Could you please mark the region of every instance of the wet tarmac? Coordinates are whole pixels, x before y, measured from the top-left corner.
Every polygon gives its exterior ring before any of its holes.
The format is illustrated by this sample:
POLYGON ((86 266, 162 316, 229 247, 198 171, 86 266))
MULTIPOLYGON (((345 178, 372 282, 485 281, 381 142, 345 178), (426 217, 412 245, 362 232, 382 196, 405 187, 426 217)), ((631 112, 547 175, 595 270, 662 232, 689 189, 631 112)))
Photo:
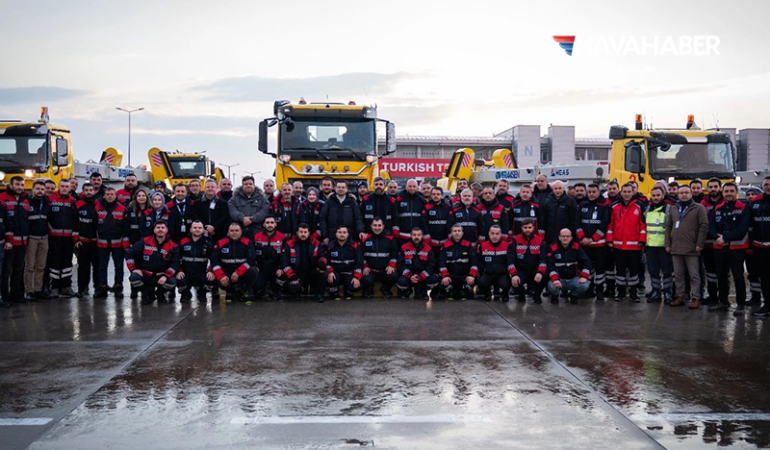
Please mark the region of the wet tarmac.
POLYGON ((80 299, 43 301, 0 311, 0 449, 270 448, 311 449, 370 447, 401 449, 589 448, 636 449, 765 448, 770 447, 770 321, 653 305, 588 301, 581 305, 389 300, 381 299, 323 303, 287 301, 246 304, 178 304, 143 306, 129 299, 117 300, 80 299))

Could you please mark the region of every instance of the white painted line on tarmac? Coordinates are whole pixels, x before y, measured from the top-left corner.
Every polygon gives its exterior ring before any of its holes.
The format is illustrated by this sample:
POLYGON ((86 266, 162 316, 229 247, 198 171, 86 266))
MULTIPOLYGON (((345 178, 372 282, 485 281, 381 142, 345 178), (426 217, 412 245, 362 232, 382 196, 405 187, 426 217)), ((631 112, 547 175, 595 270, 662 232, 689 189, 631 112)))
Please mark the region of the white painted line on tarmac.
POLYGON ((644 423, 659 423, 664 422, 675 423, 701 421, 705 422, 728 421, 770 421, 770 413, 718 413, 673 413, 651 414, 635 414, 628 416, 632 421, 644 423))
POLYGON ((416 415, 414 416, 273 416, 239 417, 233 418, 230 423, 234 425, 261 425, 266 424, 275 425, 298 424, 421 424, 434 423, 439 424, 472 423, 493 422, 489 417, 474 415, 416 415))
POLYGON ((53 421, 53 418, 0 418, 0 426, 43 426, 53 421))

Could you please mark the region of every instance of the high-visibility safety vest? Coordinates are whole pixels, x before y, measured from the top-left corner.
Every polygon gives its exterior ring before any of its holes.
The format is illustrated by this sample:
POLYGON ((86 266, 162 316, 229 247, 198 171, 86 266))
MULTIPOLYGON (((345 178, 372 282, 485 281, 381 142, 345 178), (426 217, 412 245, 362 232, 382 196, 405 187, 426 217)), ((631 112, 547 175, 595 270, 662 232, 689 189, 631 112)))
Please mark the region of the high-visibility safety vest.
POLYGON ((645 213, 645 220, 647 228, 647 240, 646 245, 649 247, 665 247, 665 227, 666 217, 670 211, 670 206, 666 204, 663 208, 653 209, 653 204, 650 204, 645 213))

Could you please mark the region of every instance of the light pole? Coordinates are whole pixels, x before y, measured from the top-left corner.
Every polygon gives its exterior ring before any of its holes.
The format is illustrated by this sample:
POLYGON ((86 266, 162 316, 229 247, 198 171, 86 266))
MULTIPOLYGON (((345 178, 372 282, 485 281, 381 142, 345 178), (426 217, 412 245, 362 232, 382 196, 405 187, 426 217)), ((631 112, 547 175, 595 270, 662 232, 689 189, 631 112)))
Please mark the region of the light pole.
POLYGON ((220 164, 223 166, 228 168, 228 178, 232 180, 231 175, 231 168, 234 167, 239 166, 239 163, 231 165, 224 164, 220 164))
POLYGON ((123 108, 117 107, 116 109, 123 112, 128 113, 129 120, 128 143, 128 166, 131 166, 131 114, 137 112, 145 110, 143 107, 132 110, 128 110, 123 108))

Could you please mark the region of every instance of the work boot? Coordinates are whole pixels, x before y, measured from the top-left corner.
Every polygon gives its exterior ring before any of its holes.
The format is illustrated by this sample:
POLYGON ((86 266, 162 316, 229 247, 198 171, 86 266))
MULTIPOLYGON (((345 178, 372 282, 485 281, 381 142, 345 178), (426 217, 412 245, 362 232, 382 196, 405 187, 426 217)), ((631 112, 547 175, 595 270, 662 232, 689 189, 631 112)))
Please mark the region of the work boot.
POLYGON ((198 301, 204 301, 204 302, 208 300, 207 296, 208 292, 205 287, 197 287, 195 292, 196 292, 195 296, 198 301))
POLYGON ((757 306, 761 305, 761 302, 762 298, 761 293, 757 292, 752 292, 751 298, 747 301, 745 306, 757 306))
POLYGON ((684 306, 685 302, 685 298, 683 297, 677 297, 674 301, 670 303, 670 304, 671 307, 675 307, 684 306))
POLYGON ((393 294, 391 289, 387 289, 381 288, 381 291, 380 291, 383 298, 388 299, 392 298, 393 294))
POLYGON ((604 292, 600 287, 596 289, 596 293, 595 300, 598 301, 605 301, 604 292))
POLYGON ((507 292, 505 292, 500 295, 501 302, 506 303, 510 302, 509 301, 509 296, 507 292))
POLYGON ((28 303, 28 300, 23 296, 19 296, 21 297, 17 300, 14 300, 15 303, 28 303))
POLYGON ((615 288, 608 285, 605 289, 604 293, 604 297, 607 298, 611 298, 609 299, 615 298, 616 294, 615 288))
POLYGON ((11 307, 11 303, 3 300, 0 300, 0 308, 9 308, 11 307))
POLYGON ((192 298, 192 290, 189 288, 182 290, 180 296, 180 303, 185 303, 189 302, 192 298))
POLYGON ((130 292, 130 299, 134 300, 137 299, 138 295, 138 291, 136 287, 132 286, 131 285, 130 292))
POLYGON ((737 317, 744 316, 745 314, 745 310, 744 306, 738 305, 736 309, 733 312, 733 316, 737 317))
POLYGON ((29 302, 34 302, 38 299, 37 298, 34 294, 30 292, 25 295, 25 299, 29 302))
POLYGON ((315 297, 315 301, 319 303, 323 303, 324 301, 323 295, 319 293, 317 293, 313 296, 315 297))
POLYGON ((107 298, 108 295, 107 288, 104 284, 98 288, 94 294, 93 298, 96 299, 100 299, 107 298))
POLYGON ((639 296, 638 294, 638 290, 636 289, 631 289, 630 298, 630 299, 636 303, 638 303, 641 301, 639 296))
POLYGON ((569 296, 569 300, 570 304, 577 305, 578 303, 578 296, 574 295, 575 294, 570 294, 569 296))
POLYGON ((122 284, 118 283, 119 284, 115 284, 112 288, 113 293, 114 291, 115 298, 123 298, 124 296, 124 288, 122 284))
POLYGON ((709 306, 707 310, 710 312, 713 312, 726 311, 730 309, 728 304, 725 304, 720 302, 719 304, 709 306))
POLYGON ((701 303, 699 299, 695 298, 693 298, 688 306, 688 308, 692 310, 699 309, 701 305, 701 303))
POLYGON ((233 293, 230 291, 226 291, 226 294, 225 299, 226 303, 232 303, 233 301, 233 293))
POLYGON ((370 288, 363 292, 362 293, 362 298, 366 299, 370 299, 374 297, 374 293, 373 288, 370 288))
POLYGON ((142 289, 142 304, 147 305, 154 303, 155 299, 155 294, 154 289, 148 288, 144 289, 142 289))
POLYGON ((88 288, 82 288, 84 289, 79 289, 77 293, 76 292, 75 297, 80 299, 81 298, 88 294, 88 288))
POLYGON ((659 303, 662 301, 662 297, 660 291, 653 291, 647 300, 647 303, 659 303))
POLYGON ((42 300, 46 300, 51 299, 51 295, 49 290, 45 289, 43 289, 43 290, 37 293, 36 295, 38 299, 42 300))
POLYGON ((756 317, 766 317, 770 316, 770 303, 766 302, 761 308, 753 312, 752 315, 756 317))
POLYGON ((54 288, 50 292, 50 297, 51 299, 55 299, 60 297, 59 290, 54 288))
POLYGON ((542 298, 540 294, 536 294, 534 295, 533 296, 533 302, 536 304, 542 304, 542 298))
POLYGON ((551 300, 551 304, 558 304, 559 302, 559 295, 552 295, 550 296, 551 300))
POLYGON ((624 289, 618 289, 617 293, 615 297, 615 301, 617 302, 621 302, 625 300, 626 296, 626 290, 624 289))
POLYGON ((705 306, 709 306, 716 305, 719 303, 718 299, 714 296, 713 295, 709 295, 708 297, 700 302, 701 303, 705 306))
POLYGON ((65 297, 70 298, 76 296, 76 294, 72 289, 71 287, 67 287, 63 289, 62 288, 59 294, 61 297, 65 297))
POLYGON ((521 293, 522 294, 518 294, 517 299, 518 302, 521 303, 525 303, 526 301, 526 299, 525 294, 521 293))
POLYGON ((400 288, 397 289, 398 293, 398 297, 401 299, 408 299, 411 293, 411 289, 409 288, 404 289, 400 288))

